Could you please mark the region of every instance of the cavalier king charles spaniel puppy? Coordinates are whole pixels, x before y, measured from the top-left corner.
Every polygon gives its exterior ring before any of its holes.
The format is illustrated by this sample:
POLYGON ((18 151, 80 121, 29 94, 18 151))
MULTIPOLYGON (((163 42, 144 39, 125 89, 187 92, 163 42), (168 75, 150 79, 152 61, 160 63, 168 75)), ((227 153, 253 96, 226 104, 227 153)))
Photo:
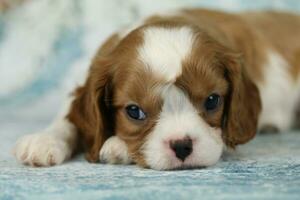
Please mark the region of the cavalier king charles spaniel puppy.
POLYGON ((160 170, 204 167, 215 165, 226 148, 233 148, 252 139, 258 131, 282 132, 290 128, 295 121, 296 111, 300 89, 299 79, 300 65, 300 17, 296 14, 266 11, 237 13, 233 14, 203 9, 184 9, 176 12, 154 15, 145 19, 136 26, 116 33, 109 37, 96 54, 91 63, 85 83, 75 88, 67 103, 69 107, 49 127, 36 134, 27 135, 18 140, 14 150, 15 157, 22 163, 34 166, 49 166, 61 164, 72 156, 77 149, 84 149, 87 161, 117 164, 126 164, 135 163, 140 166, 160 170))

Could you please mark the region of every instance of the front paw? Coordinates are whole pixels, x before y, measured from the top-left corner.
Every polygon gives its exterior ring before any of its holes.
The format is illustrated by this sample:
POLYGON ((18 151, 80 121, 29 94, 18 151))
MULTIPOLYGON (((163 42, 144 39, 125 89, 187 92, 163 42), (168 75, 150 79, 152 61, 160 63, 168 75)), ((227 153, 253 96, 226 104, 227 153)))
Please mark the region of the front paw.
POLYGON ((128 153, 128 149, 127 146, 123 140, 116 136, 113 136, 106 140, 99 153, 99 158, 101 163, 118 164, 128 164, 132 163, 132 161, 128 153))
POLYGON ((18 161, 24 164, 35 166, 51 166, 55 165, 60 164, 65 160, 71 156, 71 151, 69 145, 63 140, 58 138, 53 135, 43 134, 34 134, 21 137, 17 142, 14 148, 14 154, 18 161))

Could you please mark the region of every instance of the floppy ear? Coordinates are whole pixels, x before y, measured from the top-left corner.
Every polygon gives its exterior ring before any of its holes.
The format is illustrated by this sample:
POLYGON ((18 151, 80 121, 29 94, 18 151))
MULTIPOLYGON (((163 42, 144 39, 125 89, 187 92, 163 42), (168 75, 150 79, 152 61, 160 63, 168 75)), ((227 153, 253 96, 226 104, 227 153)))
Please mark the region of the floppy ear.
POLYGON ((112 92, 111 93, 112 88, 110 88, 110 67, 109 60, 99 59, 94 61, 90 69, 89 75, 84 86, 79 88, 75 92, 75 100, 73 101, 69 115, 67 116, 70 120, 77 127, 79 134, 82 138, 86 152, 86 159, 91 162, 97 162, 99 159, 99 152, 102 146, 106 140, 112 135, 113 121, 113 112, 110 105, 111 100, 110 100, 112 92))
POLYGON ((259 116, 261 109, 261 103, 258 89, 254 83, 250 79, 239 57, 239 56, 233 54, 226 58, 225 69, 225 75, 229 82, 229 94, 226 99, 224 117, 223 132, 224 132, 223 136, 226 144, 231 147, 235 147, 236 145, 245 143, 254 137, 257 131, 257 125, 259 116))

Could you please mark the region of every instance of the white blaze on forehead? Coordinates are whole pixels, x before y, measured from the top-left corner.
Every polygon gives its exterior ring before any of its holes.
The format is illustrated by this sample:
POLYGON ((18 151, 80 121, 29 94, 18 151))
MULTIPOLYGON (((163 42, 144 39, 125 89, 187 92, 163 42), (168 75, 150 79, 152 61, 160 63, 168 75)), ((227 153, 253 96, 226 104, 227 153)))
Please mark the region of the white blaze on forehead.
MULTIPOLYGON (((181 128, 184 126, 183 120, 187 120, 189 121, 188 117, 185 115, 191 115, 190 117, 198 116, 197 115, 197 111, 188 99, 182 90, 173 85, 168 85, 170 86, 165 87, 163 91, 162 92, 162 98, 164 99, 164 103, 162 109, 160 118, 170 118, 168 117, 174 118, 175 115, 177 117, 176 118, 172 120, 177 120, 181 123, 177 125, 181 128), (179 118, 183 116, 188 118, 183 118, 181 119, 179 118)), ((186 131, 188 130, 183 130, 186 131)))
POLYGON ((163 77, 168 81, 175 80, 182 72, 182 62, 187 55, 191 52, 193 41, 193 32, 190 28, 186 27, 175 27, 171 28, 161 27, 149 27, 144 30, 144 37, 143 35, 144 42, 138 50, 139 58, 149 69, 163 77))

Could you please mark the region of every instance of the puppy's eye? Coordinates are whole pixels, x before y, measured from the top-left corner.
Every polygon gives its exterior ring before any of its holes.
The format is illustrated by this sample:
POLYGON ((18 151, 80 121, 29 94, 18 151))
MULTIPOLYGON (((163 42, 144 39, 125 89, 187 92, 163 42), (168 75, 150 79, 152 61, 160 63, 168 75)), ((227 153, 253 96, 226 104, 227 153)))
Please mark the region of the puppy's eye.
POLYGON ((128 105, 126 108, 126 112, 129 117, 135 120, 144 120, 146 117, 146 115, 141 108, 140 108, 136 105, 128 105))
POLYGON ((208 97, 207 98, 204 105, 206 110, 208 111, 212 111, 216 109, 219 106, 220 102, 220 96, 217 94, 214 93, 212 94, 208 97))

